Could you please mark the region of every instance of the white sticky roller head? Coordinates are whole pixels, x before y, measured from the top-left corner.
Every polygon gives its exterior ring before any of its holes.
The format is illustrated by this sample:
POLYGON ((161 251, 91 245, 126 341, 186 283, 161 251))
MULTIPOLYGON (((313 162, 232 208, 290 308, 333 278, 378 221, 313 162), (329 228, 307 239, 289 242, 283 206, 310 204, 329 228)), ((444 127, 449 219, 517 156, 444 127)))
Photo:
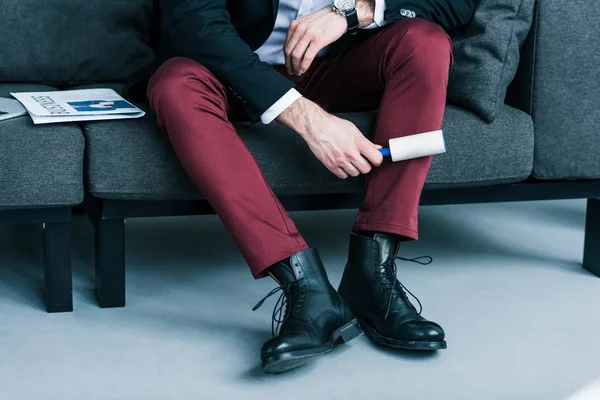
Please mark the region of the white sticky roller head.
POLYGON ((389 141, 391 157, 394 162, 418 158, 438 154, 445 153, 446 149, 442 130, 412 135, 393 139, 389 141))

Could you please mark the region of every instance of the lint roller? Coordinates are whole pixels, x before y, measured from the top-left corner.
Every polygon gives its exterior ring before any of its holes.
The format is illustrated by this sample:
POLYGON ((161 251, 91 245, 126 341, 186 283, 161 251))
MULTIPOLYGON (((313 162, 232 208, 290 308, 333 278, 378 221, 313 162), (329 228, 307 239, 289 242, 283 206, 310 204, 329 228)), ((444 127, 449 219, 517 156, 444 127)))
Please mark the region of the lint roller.
POLYGON ((391 139, 389 142, 389 148, 383 148, 379 150, 384 157, 391 157, 392 161, 395 162, 439 154, 446 152, 446 148, 442 129, 425 133, 417 134, 391 139))

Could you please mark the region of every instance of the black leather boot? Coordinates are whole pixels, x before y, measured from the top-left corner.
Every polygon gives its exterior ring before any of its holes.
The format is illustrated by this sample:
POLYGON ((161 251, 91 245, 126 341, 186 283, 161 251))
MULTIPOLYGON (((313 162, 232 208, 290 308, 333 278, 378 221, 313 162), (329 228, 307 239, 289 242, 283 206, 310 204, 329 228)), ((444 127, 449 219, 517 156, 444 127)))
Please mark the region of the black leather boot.
POLYGON ((395 260, 399 245, 398 240, 394 237, 378 233, 372 238, 352 233, 350 241, 349 257, 339 289, 340 294, 359 321, 367 337, 376 344, 398 348, 417 350, 437 350, 446 348, 445 335, 443 329, 437 324, 424 319, 408 299, 403 285, 397 280, 395 260))
POLYGON ((282 292, 273 312, 272 331, 274 338, 265 343, 261 351, 262 366, 264 373, 278 373, 292 369, 332 350, 336 344, 345 343, 363 334, 358 322, 329 281, 321 260, 316 250, 308 249, 292 255, 289 266, 281 262, 271 267, 268 272, 281 286, 272 291, 253 308, 258 309, 266 299, 280 291, 282 292), (274 335, 280 324, 279 335, 274 335))

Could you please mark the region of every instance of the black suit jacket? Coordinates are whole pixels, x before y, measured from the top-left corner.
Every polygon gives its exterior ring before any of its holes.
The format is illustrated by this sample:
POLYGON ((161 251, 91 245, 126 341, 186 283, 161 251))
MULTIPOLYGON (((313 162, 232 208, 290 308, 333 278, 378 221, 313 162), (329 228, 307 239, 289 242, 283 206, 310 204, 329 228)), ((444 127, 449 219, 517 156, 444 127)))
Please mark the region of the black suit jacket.
MULTIPOLYGON (((279 0, 163 0, 161 6, 164 31, 160 57, 162 61, 174 56, 185 56, 199 61, 218 77, 240 103, 252 121, 257 121, 263 113, 295 85, 274 70, 270 65, 262 62, 254 52, 267 40, 274 26, 279 0)), ((385 17, 388 24, 403 18, 401 10, 412 10, 417 16, 439 24, 447 30, 464 25, 470 20, 475 8, 475 0, 387 0, 387 9, 385 17)))

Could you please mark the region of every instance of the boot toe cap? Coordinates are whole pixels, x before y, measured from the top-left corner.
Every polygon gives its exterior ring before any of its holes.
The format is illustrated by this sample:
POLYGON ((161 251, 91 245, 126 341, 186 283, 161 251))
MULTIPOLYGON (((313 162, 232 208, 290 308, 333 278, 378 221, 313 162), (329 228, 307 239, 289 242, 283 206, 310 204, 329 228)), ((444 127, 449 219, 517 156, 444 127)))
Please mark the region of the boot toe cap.
POLYGON ((429 321, 412 321, 404 324, 403 329, 406 333, 410 340, 428 342, 441 342, 445 340, 445 333, 442 327, 436 323, 429 321))
POLYGON ((275 358, 294 352, 311 349, 315 347, 314 340, 308 335, 283 335, 274 338, 266 342, 263 346, 261 352, 261 358, 263 362, 275 358))

